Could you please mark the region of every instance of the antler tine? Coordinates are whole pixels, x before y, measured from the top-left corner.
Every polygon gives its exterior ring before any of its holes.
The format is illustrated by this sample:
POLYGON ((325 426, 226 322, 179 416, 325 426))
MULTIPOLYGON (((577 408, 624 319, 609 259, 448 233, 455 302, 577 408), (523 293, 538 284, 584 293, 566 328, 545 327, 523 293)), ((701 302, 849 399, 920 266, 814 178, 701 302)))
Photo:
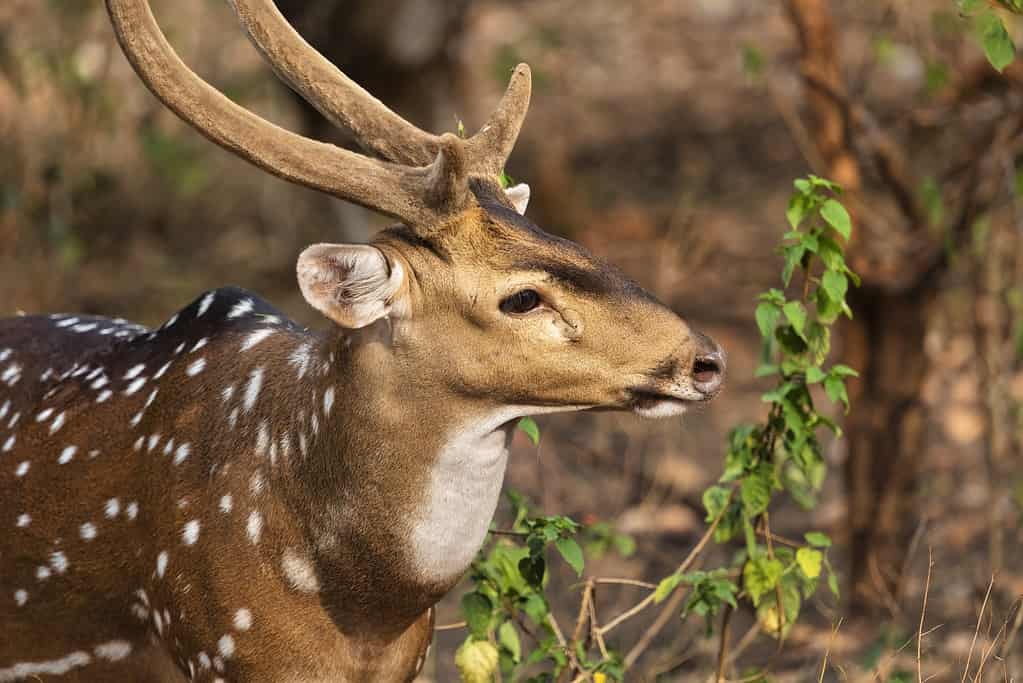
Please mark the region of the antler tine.
MULTIPOLYGON (((375 160, 335 146, 315 141, 285 130, 240 107, 199 77, 181 61, 158 26, 147 0, 105 0, 118 41, 135 70, 153 93, 181 118, 214 142, 279 177, 373 209, 413 226, 431 224, 441 210, 450 210, 450 206, 434 206, 429 204, 436 195, 436 178, 450 178, 451 163, 445 158, 454 151, 461 155, 463 151, 448 144, 438 144, 432 165, 413 168, 375 160)), ((463 168, 464 162, 456 159, 453 168, 463 168)))
POLYGON ((280 12, 272 0, 228 0, 252 42, 263 55, 281 79, 289 85, 334 124, 352 131, 360 145, 393 162, 418 166, 427 165, 433 161, 440 147, 439 137, 423 131, 398 115, 352 80, 301 37, 280 12))
POLYGON ((508 86, 499 104, 485 125, 467 141, 468 155, 473 173, 484 175, 500 175, 515 144, 529 106, 531 91, 531 71, 527 64, 521 63, 515 67, 508 86))

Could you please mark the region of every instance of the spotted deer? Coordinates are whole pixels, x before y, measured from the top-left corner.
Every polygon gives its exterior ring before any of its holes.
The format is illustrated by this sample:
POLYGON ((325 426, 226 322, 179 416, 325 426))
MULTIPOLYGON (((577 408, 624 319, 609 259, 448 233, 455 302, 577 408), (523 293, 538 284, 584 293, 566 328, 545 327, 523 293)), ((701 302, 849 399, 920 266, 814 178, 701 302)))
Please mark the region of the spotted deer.
POLYGON ((574 243, 547 234, 524 217, 528 187, 501 188, 500 177, 525 115, 530 93, 530 69, 520 64, 494 114, 473 137, 429 134, 404 121, 306 45, 269 0, 231 0, 245 30, 279 75, 330 119, 354 132, 366 155, 300 137, 249 113, 203 81, 182 63, 161 33, 146 0, 105 0, 119 43, 140 77, 163 103, 211 140, 273 174, 378 211, 400 222, 364 245, 314 244, 297 258, 297 280, 305 300, 330 321, 326 332, 307 331, 253 294, 233 287, 208 291, 153 330, 118 319, 69 314, 21 316, 0 322, 0 680, 361 682, 411 680, 418 673, 433 635, 433 605, 458 582, 484 540, 500 491, 513 427, 525 415, 594 409, 626 410, 650 417, 672 416, 717 394, 725 372, 721 349, 636 284, 574 243))

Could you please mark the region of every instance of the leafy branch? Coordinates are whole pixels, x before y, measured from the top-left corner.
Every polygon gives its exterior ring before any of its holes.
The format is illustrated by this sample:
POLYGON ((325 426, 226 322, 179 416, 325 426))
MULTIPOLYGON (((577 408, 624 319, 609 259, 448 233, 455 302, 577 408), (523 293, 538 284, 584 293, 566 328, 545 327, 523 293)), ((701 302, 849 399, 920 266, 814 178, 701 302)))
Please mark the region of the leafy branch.
MULTIPOLYGON (((545 591, 548 575, 548 553, 552 548, 582 578, 586 545, 591 552, 610 549, 629 554, 635 544, 605 524, 584 528, 565 516, 533 517, 523 497, 509 493, 515 516, 511 529, 495 533, 469 571, 473 589, 462 597, 461 607, 469 634, 455 657, 462 679, 468 683, 513 679, 531 682, 621 680, 674 615, 702 617, 708 635, 720 619, 719 674, 728 664, 728 622, 733 611, 748 606, 757 616, 756 630, 774 637, 780 645, 823 578, 837 599, 839 583, 828 557, 831 539, 820 531, 807 532, 801 540, 784 539, 771 531, 769 509, 777 493, 784 492, 806 510, 814 507, 827 470, 818 433, 823 429, 839 437, 840 427, 815 407, 815 395, 819 390, 847 413, 850 408, 845 382, 858 373, 843 364, 828 364, 832 325, 843 315, 852 317, 845 295, 860 280, 845 262, 843 244, 851 235, 851 218, 839 200, 840 187, 814 175, 796 181, 786 215, 789 226, 780 246, 782 289, 774 288, 760 295, 754 315, 763 341, 757 377, 773 378, 773 387, 761 396, 768 409, 762 422, 737 426, 729 434, 722 476, 702 494, 708 528, 676 570, 656 583, 593 576, 584 580, 574 629, 567 636, 552 613, 545 591), (611 584, 642 588, 647 593, 631 607, 601 624, 596 613, 596 587, 611 584), (607 644, 612 631, 653 606, 660 606, 659 614, 624 655, 607 644), (698 567, 711 543, 739 545, 731 564, 719 567, 698 567)), ((519 425, 535 444, 539 443, 539 427, 531 419, 519 425)))

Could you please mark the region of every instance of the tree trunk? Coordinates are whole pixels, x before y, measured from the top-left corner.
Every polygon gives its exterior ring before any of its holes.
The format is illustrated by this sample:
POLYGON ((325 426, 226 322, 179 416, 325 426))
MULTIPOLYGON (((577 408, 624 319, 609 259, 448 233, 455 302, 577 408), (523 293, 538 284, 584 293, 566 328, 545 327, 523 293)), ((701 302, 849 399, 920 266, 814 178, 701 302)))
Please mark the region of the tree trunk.
POLYGON ((917 480, 923 449, 924 408, 920 396, 928 363, 923 348, 928 310, 935 294, 931 290, 888 293, 867 285, 849 297, 855 318, 843 327, 845 361, 860 371, 860 379, 849 384, 853 409, 845 427, 849 452, 845 467, 851 564, 849 580, 852 614, 864 614, 881 605, 896 611, 903 567, 919 522, 916 502, 917 480))

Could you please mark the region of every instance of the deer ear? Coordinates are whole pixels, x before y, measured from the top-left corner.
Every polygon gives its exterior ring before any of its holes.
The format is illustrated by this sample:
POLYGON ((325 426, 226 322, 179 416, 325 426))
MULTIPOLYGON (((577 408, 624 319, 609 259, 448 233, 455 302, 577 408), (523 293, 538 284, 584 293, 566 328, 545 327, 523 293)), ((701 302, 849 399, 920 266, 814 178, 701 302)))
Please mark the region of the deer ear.
POLYGON ((305 249, 299 257, 297 265, 297 277, 303 296, 309 304, 343 327, 354 329, 361 328, 389 315, 395 302, 394 298, 406 276, 401 263, 389 261, 379 249, 368 245, 350 245, 316 244, 305 249))
POLYGON ((530 187, 523 182, 505 190, 506 195, 512 203, 517 212, 524 215, 530 198, 530 187))

